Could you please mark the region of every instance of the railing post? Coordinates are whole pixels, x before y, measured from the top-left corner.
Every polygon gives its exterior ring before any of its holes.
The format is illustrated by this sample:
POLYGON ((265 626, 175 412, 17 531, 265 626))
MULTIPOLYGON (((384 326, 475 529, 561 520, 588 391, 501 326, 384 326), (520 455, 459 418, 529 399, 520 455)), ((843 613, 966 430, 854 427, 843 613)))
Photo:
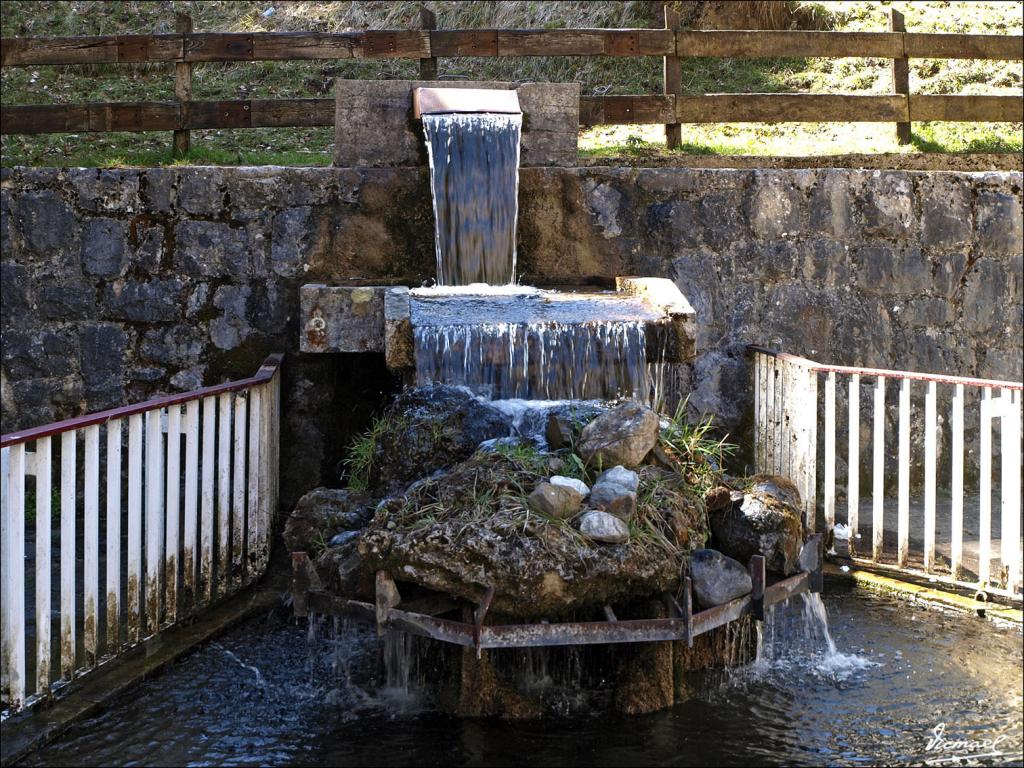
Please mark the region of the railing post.
MULTIPOLYGON (((891 67, 893 86, 893 92, 898 95, 905 95, 909 108, 909 61, 907 56, 892 59, 891 67)), ((896 136, 898 144, 905 145, 911 143, 911 122, 896 122, 896 136)), ((905 32, 905 23, 903 14, 895 9, 890 9, 890 32, 905 32)))
MULTIPOLYGON (((179 120, 183 123, 188 111, 188 103, 191 99, 192 85, 192 64, 183 61, 175 64, 175 97, 179 107, 179 120)), ((186 157, 190 151, 190 132, 187 128, 173 131, 173 156, 177 159, 186 157)), ((193 20, 188 14, 176 13, 176 32, 185 35, 193 31, 193 20)), ((183 41, 183 56, 187 51, 188 45, 186 37, 183 41)))
MULTIPOLYGON (((419 58, 419 75, 421 80, 436 80, 438 75, 437 57, 419 58)), ((421 23, 421 28, 425 30, 432 30, 436 29, 436 14, 424 6, 421 6, 419 11, 421 23)))
MULTIPOLYGON (((678 96, 682 91, 680 58, 676 55, 669 55, 664 57, 663 79, 665 95, 678 96)), ((668 149, 678 149, 681 144, 681 125, 677 123, 665 124, 666 144, 668 149)), ((680 27, 680 14, 669 5, 664 5, 664 27, 674 31, 680 27)))
POLYGON ((859 529, 859 515, 860 447, 860 374, 852 374, 849 381, 848 416, 848 462, 847 493, 849 538, 848 543, 848 554, 852 557, 856 554, 857 546, 856 541, 859 529))

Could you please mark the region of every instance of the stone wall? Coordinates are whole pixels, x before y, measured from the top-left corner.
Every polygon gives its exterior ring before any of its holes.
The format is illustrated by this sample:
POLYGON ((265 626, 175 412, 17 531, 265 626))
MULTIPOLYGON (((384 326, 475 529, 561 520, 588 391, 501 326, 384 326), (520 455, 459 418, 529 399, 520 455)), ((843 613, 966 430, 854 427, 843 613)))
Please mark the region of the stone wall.
MULTIPOLYGON (((285 388, 285 498, 333 475, 348 435, 366 424, 373 406, 395 386, 377 355, 327 356, 298 353, 299 286, 308 283, 419 285, 434 274, 432 211, 425 169, 195 168, 172 169, 3 169, 0 203, 2 289, 0 390, 3 431, 250 374, 270 351, 288 351, 285 388)), ((605 283, 625 274, 672 277, 697 310, 699 356, 694 367, 691 402, 734 428, 741 424, 749 396, 744 346, 754 341, 830 362, 1020 379, 1022 375, 1022 174, 834 170, 791 170, 588 168, 523 168, 520 187, 519 268, 525 283, 550 285, 605 283)))

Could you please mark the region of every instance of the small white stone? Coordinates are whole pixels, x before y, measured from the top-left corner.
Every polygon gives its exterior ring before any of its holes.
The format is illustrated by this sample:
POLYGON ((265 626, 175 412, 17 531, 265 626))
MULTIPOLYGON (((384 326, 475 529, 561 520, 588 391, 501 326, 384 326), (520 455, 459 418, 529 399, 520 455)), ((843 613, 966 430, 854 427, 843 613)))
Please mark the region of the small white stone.
POLYGON ((626 491, 637 492, 639 484, 639 477, 637 473, 628 469, 621 465, 617 465, 600 474, 594 484, 608 483, 623 487, 626 491))
POLYGON ((583 482, 577 479, 564 476, 557 475, 551 477, 549 482, 553 485, 569 487, 577 491, 581 496, 586 497, 590 492, 590 488, 583 482))

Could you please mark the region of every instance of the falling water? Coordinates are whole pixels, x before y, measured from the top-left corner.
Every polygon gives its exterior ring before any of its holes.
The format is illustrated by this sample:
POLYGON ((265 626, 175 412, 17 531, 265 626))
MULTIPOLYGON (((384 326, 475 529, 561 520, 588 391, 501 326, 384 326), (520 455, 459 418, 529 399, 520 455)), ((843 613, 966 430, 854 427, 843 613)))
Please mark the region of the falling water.
POLYGON ((521 115, 472 113, 424 115, 423 120, 430 164, 436 232, 437 280, 440 285, 467 285, 472 283, 507 284, 515 282, 517 205, 521 115))
POLYGON ((506 323, 416 327, 415 333, 416 384, 439 382, 466 386, 478 394, 493 398, 556 399, 609 399, 621 396, 647 401, 650 397, 650 384, 646 358, 646 331, 644 322, 593 322, 585 323, 510 324, 506 323))

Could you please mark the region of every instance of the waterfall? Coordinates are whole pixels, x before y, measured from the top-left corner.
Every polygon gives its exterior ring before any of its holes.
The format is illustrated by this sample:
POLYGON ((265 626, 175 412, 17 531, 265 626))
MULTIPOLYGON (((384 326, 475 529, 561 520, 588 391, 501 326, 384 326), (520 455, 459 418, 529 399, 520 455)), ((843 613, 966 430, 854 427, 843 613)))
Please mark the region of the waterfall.
POLYGON ((466 386, 478 394, 492 398, 553 399, 609 399, 621 396, 647 401, 650 397, 650 383, 646 357, 646 333, 645 322, 617 322, 445 325, 416 327, 414 332, 417 385, 435 382, 466 386))
POLYGON ((423 122, 429 158, 436 233, 437 280, 440 285, 468 285, 472 283, 507 284, 515 282, 518 172, 522 115, 471 113, 423 115, 423 122))

